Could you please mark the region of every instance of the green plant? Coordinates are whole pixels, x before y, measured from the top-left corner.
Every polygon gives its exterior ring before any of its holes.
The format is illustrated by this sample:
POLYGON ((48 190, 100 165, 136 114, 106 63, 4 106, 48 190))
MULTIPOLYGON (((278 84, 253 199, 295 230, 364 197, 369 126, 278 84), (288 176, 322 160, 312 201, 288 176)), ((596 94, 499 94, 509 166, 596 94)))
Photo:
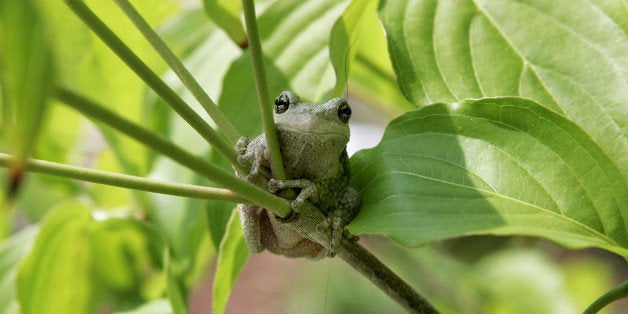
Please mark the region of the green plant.
MULTIPOLYGON (((240 15, 243 7, 236 1, 204 1, 203 8, 186 9, 177 1, 134 2, 148 23, 139 18, 125 0, 115 0, 145 34, 138 32, 112 1, 86 1, 98 17, 78 0, 66 1, 110 46, 103 45, 62 2, 56 1, 0 1, 0 57, 2 89, 0 147, 12 155, 0 154, 6 180, 1 220, 0 283, 4 288, 2 311, 42 312, 152 310, 186 311, 186 299, 211 259, 218 259, 213 310, 222 312, 233 284, 248 257, 237 219, 232 215, 234 203, 247 199, 286 215, 289 210, 288 202, 238 180, 231 175, 236 153, 231 147, 239 135, 255 136, 261 131, 261 119, 251 108, 259 100, 265 109, 270 96, 289 88, 312 102, 340 95, 348 80, 350 94, 390 117, 401 115, 390 123, 380 145, 352 156, 352 185, 365 196, 363 210, 348 228, 356 234, 382 234, 405 246, 417 246, 466 235, 520 235, 542 237, 572 249, 596 247, 626 258, 628 254, 628 194, 627 87, 628 15, 622 1, 358 1, 264 1, 258 20, 263 53, 252 56, 258 67, 252 67, 250 53, 256 54, 255 40, 249 49, 240 15), (78 183, 24 172, 39 172, 126 188, 78 183), (82 153, 94 141, 81 138, 82 133, 102 135, 101 147, 82 153), (62 163, 77 163, 100 171, 30 160, 30 156, 62 163), (159 33, 175 53, 149 32, 148 25, 160 25, 159 33), (38 226, 15 233, 23 216, 38 226), (95 129, 67 106, 98 122, 95 129), (201 84, 190 78, 175 55, 179 56, 201 84), (218 109, 200 87, 217 97, 218 109), (165 70, 169 67, 180 76, 183 85, 165 70), (208 126, 208 114, 221 132, 208 126), (109 49, 115 50, 126 61, 124 65, 109 49), (255 88, 254 73, 263 84, 255 88), (379 24, 384 26, 388 51, 379 24), (153 45, 169 65, 153 52, 153 45), (143 191, 182 196, 168 197, 143 191), (101 17, 113 32, 97 20, 101 17), (128 50, 116 35, 131 46, 128 50)), ((499 310, 499 288, 489 288, 496 260, 517 261, 512 255, 499 256, 488 250, 486 260, 465 268, 434 253, 405 259, 406 263, 426 261, 457 273, 455 288, 472 282, 486 299, 450 304, 456 289, 441 287, 446 296, 419 288, 442 311, 460 311, 470 304, 484 311, 499 310), (473 279, 460 274, 473 267, 483 276, 473 279)), ((600 301, 601 306, 627 294, 620 286, 600 301)), ((525 254, 529 265, 546 265, 525 254)))

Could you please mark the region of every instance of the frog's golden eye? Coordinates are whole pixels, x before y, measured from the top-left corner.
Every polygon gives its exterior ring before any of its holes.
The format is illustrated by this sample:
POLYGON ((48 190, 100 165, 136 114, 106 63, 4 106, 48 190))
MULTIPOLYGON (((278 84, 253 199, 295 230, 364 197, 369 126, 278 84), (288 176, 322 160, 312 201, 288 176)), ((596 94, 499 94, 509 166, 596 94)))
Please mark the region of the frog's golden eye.
POLYGON ((283 93, 275 100, 275 113, 279 114, 284 113, 288 109, 290 102, 290 100, 287 94, 283 93))
POLYGON ((342 101, 342 103, 338 106, 337 113, 340 120, 344 123, 348 123, 349 120, 352 112, 350 107, 346 101, 342 101))

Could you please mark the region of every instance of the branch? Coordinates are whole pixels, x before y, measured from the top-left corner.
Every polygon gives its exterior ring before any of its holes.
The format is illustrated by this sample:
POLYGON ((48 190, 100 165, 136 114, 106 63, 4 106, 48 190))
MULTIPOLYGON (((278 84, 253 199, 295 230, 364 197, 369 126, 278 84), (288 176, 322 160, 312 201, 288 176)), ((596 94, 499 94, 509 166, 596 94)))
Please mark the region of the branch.
MULTIPOLYGON (((131 189, 163 194, 178 196, 229 202, 236 203, 245 203, 249 201, 226 189, 216 188, 154 180, 140 177, 97 170, 34 159, 27 159, 25 163, 25 167, 27 171, 90 182, 131 189)), ((0 153, 0 167, 9 167, 14 156, 6 154, 0 153)))
POLYGON ((235 175, 224 170, 209 162, 205 159, 191 154, 173 143, 109 110, 102 106, 65 89, 59 88, 54 93, 54 97, 90 118, 104 123, 168 157, 182 165, 211 180, 222 186, 227 187, 252 203, 261 205, 279 215, 288 215, 291 211, 289 202, 270 193, 250 183, 235 177, 235 175))

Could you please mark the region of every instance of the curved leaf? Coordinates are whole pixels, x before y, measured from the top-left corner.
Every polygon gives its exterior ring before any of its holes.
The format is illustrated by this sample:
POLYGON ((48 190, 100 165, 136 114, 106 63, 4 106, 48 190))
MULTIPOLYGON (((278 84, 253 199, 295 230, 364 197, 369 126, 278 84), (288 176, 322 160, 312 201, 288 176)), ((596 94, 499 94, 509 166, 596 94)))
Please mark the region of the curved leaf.
POLYGON ((625 181, 628 177, 628 109, 628 60, 625 56, 628 49, 628 36, 624 30, 628 17, 620 0, 602 2, 581 0, 573 1, 506 0, 502 1, 478 0, 426 1, 414 0, 387 0, 382 2, 380 16, 386 29, 392 59, 402 90, 411 102, 422 105, 438 102, 453 102, 465 98, 487 96, 517 95, 534 99, 572 119, 596 141, 620 169, 625 181), (624 13, 611 13, 613 8, 624 13))
POLYGON ((15 290, 15 282, 17 271, 22 260, 28 255, 38 231, 37 227, 30 227, 15 234, 0 243, 0 291, 4 291, 0 296, 0 313, 7 314, 16 313, 20 313, 15 290))
POLYGON ((589 136, 571 121, 533 101, 514 97, 506 97, 464 101, 448 105, 439 104, 412 111, 391 122, 380 144, 375 148, 357 153, 352 159, 354 175, 352 183, 364 196, 364 207, 350 226, 353 232, 386 234, 405 245, 419 245, 433 240, 472 234, 521 234, 545 237, 566 246, 576 248, 597 246, 628 257, 628 188, 618 169, 589 136))
POLYGON ((227 226, 225 234, 221 241, 215 276, 213 286, 213 292, 212 313, 224 313, 233 286, 250 255, 249 250, 244 241, 239 215, 237 211, 233 210, 227 226))
POLYGON ((89 212, 81 204, 72 204, 52 213, 43 224, 32 251, 19 270, 17 282, 17 291, 22 313, 58 312, 71 313, 86 313, 94 310, 94 304, 95 292, 90 283, 90 272, 89 265, 94 261, 90 255, 89 242, 86 236, 91 218, 89 212))
POLYGON ((204 8, 207 13, 229 36, 239 47, 247 47, 247 36, 240 18, 242 11, 242 5, 241 1, 223 0, 204 0, 204 8))
MULTIPOLYGON (((0 83, 2 83, 0 126, 7 126, 7 138, 16 158, 14 162, 16 172, 21 172, 24 160, 31 154, 43 118, 48 96, 53 84, 54 74, 52 55, 49 46, 46 29, 31 1, 0 1, 0 70, 0 83)), ((5 132, 0 131, 0 135, 5 132)))
POLYGON ((159 232, 142 222, 132 219, 107 219, 105 212, 91 212, 84 206, 75 202, 66 202, 51 210, 41 224, 41 228, 34 242, 34 246, 19 268, 17 278, 17 294, 22 313, 80 313, 97 312, 105 307, 109 311, 114 310, 118 307, 133 305, 162 295, 165 289, 165 278, 156 266, 168 267, 164 263, 168 254, 163 238, 159 232), (107 296, 118 295, 120 304, 108 304, 107 296))

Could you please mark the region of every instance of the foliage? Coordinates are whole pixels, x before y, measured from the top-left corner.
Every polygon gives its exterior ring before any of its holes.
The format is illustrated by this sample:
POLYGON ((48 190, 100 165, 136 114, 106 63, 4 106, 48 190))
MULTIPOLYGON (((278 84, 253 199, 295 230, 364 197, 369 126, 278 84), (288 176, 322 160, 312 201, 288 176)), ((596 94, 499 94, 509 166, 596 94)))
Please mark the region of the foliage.
MULTIPOLYGON (((623 1, 576 1, 364 0, 258 1, 258 22, 270 95, 290 89, 313 103, 349 91, 349 95, 392 120, 379 146, 359 152, 352 157, 352 183, 364 196, 364 208, 348 228, 357 234, 382 234, 408 248, 430 244, 448 246, 440 240, 472 235, 509 235, 542 237, 571 249, 594 247, 628 258, 628 142, 625 129, 628 118, 628 18, 623 1)), ((0 151, 14 154, 18 159, 1 159, 3 184, 19 184, 19 197, 6 188, 0 198, 5 208, 0 216, 0 304, 1 313, 76 312, 185 313, 189 292, 195 288, 211 260, 218 260, 213 310, 223 313, 230 291, 249 255, 243 244, 233 203, 173 196, 72 181, 31 173, 22 181, 15 179, 29 157, 166 181, 216 187, 210 180, 101 123, 91 124, 49 94, 58 86, 73 90, 231 173, 231 165, 144 83, 60 1, 0 1, 0 151)), ((594 257, 569 268, 551 260, 547 250, 518 248, 506 239, 501 242, 507 249, 482 250, 483 238, 474 237, 465 245, 475 261, 455 258, 432 246, 406 251, 382 245, 403 276, 445 312, 514 312, 532 306, 540 312, 583 310, 582 293, 568 287, 583 285, 600 289, 584 298, 591 303, 613 284, 611 276, 592 278, 580 275, 593 266, 610 273, 610 264, 594 257)), ((177 1, 131 1, 135 7, 173 50, 241 135, 255 136, 261 132, 252 68, 239 5, 232 1, 204 0, 191 7, 177 1)), ((88 0, 84 2, 203 119, 210 120, 189 90, 179 81, 113 1, 88 0)), ((330 295, 340 312, 347 303, 341 290, 330 295)), ((397 311, 377 301, 383 312, 397 311)))

